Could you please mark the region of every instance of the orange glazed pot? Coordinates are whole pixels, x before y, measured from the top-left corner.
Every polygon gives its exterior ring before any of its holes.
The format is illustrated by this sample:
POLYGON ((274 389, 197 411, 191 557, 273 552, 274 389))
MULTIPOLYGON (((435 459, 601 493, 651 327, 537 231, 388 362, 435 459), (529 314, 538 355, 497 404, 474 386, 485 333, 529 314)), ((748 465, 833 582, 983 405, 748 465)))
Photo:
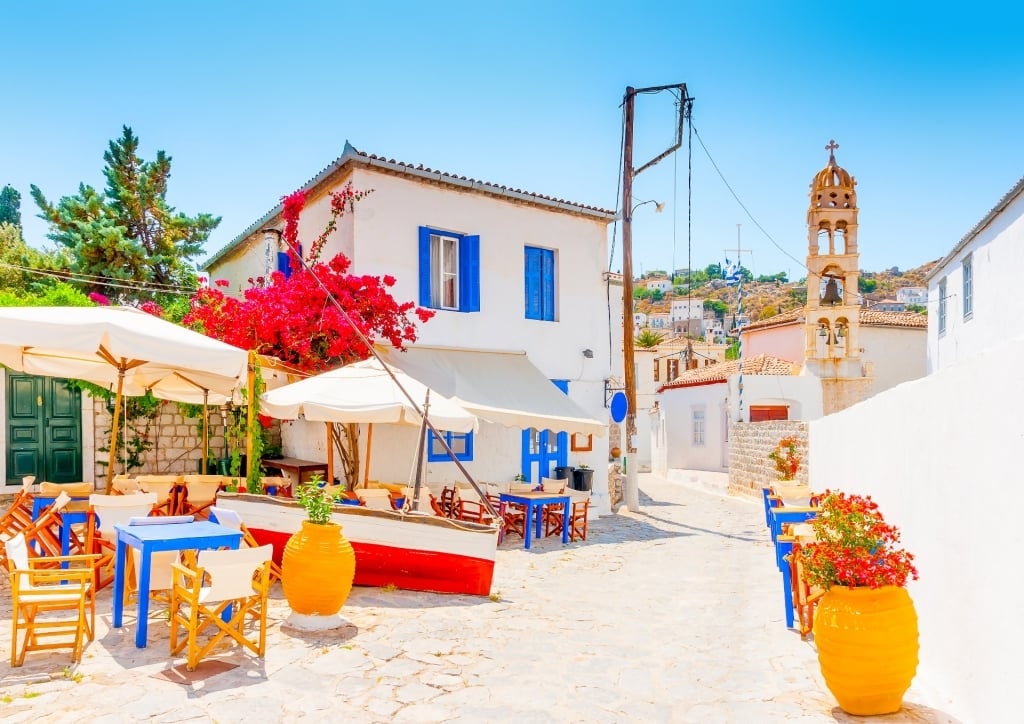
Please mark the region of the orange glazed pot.
POLYGON ((916 611, 908 592, 903 587, 885 586, 879 588, 835 586, 825 592, 819 601, 814 616, 814 638, 818 653, 820 667, 827 686, 845 713, 862 716, 889 714, 901 710, 903 696, 915 676, 918 662, 918 632, 916 611))
POLYGON ((303 519, 301 529, 290 537, 284 549, 282 560, 282 588, 289 605, 294 612, 305 616, 331 616, 338 613, 351 592, 355 569, 355 556, 351 545, 342 534, 340 525, 336 523, 318 524, 303 519))

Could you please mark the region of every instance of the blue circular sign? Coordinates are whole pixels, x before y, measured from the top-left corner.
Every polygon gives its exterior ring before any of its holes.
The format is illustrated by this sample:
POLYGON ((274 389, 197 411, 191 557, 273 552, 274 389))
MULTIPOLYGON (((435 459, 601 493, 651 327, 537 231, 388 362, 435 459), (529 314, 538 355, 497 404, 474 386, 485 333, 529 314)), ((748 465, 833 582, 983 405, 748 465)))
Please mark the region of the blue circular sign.
POLYGON ((624 421, 626 417, 628 409, 628 403, 627 398, 624 392, 618 391, 612 396, 610 406, 612 420, 616 423, 620 423, 624 421))

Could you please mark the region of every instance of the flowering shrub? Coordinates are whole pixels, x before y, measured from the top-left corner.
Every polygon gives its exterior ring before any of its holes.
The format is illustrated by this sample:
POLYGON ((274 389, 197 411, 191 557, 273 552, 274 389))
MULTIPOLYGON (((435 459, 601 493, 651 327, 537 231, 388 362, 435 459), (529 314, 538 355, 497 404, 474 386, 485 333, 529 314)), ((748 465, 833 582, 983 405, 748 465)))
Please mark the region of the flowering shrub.
POLYGON ((797 441, 795 437, 788 436, 781 439, 773 451, 767 456, 773 463, 779 480, 787 481, 795 479, 802 459, 797 453, 797 441))
POLYGON ((909 577, 918 578, 913 555, 901 548, 894 547, 901 539, 896 527, 886 523, 877 505, 870 497, 827 490, 819 503, 817 515, 811 522, 816 541, 800 546, 799 555, 808 583, 827 590, 833 586, 865 587, 876 588, 888 585, 904 587, 909 577))

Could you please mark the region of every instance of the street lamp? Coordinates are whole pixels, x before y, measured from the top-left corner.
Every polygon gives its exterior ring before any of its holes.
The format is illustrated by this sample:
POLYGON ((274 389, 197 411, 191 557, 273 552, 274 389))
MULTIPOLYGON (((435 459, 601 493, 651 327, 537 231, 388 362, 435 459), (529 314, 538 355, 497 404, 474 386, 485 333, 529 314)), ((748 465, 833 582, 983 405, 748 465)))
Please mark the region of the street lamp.
MULTIPOLYGON (((636 209, 646 204, 654 203, 656 213, 661 213, 665 207, 665 202, 661 202, 654 200, 645 200, 633 205, 630 214, 632 216, 636 209)), ((622 220, 623 216, 621 209, 613 218, 614 221, 622 220)))

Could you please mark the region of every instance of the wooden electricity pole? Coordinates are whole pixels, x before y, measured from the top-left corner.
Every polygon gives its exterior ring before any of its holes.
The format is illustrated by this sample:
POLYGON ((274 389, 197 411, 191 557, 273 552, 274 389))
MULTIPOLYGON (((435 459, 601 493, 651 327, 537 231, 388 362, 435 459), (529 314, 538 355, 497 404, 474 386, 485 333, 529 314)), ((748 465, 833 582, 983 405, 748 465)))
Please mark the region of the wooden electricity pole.
POLYGON ((637 89, 628 86, 624 98, 624 129, 622 203, 623 240, 622 244, 623 292, 623 329, 624 383, 627 402, 627 413, 625 422, 626 478, 624 489, 625 504, 630 511, 639 511, 639 498, 636 453, 636 377, 634 349, 633 295, 632 238, 631 226, 633 206, 632 199, 632 183, 634 177, 672 153, 682 145, 684 120, 690 116, 693 100, 688 94, 685 83, 637 89), (636 95, 643 93, 655 93, 670 90, 676 95, 679 105, 679 111, 676 143, 671 147, 638 169, 633 168, 633 132, 636 95))

